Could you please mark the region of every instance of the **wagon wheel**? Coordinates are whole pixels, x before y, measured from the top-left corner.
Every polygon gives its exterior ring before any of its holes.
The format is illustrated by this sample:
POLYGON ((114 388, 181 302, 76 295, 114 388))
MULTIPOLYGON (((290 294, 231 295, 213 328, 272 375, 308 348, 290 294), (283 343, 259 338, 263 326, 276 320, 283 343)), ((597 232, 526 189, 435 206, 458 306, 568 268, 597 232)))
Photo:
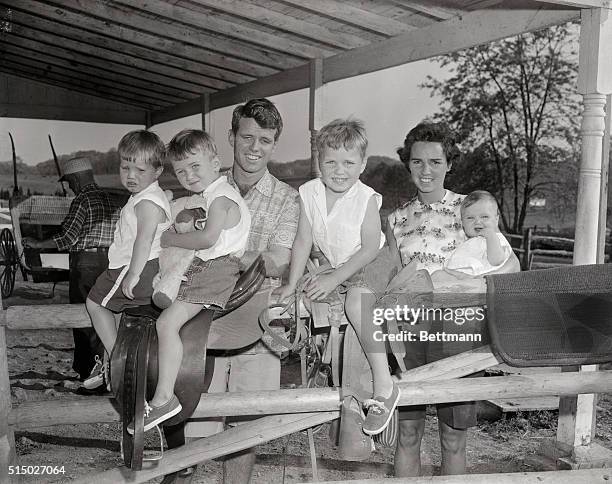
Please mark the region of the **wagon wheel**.
POLYGON ((14 287, 15 275, 19 262, 17 250, 13 236, 10 230, 5 228, 0 233, 0 267, 4 267, 0 275, 0 286, 2 298, 9 298, 14 287))

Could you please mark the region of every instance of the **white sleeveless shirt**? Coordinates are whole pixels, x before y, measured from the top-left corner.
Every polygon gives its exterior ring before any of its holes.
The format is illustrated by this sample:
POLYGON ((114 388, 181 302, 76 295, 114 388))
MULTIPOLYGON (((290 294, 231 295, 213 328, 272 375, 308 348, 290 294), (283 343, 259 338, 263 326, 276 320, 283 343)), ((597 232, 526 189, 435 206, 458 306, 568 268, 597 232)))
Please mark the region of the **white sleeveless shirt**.
POLYGON ((147 260, 157 259, 161 250, 160 241, 161 235, 171 224, 172 219, 169 201, 157 181, 156 181, 141 191, 131 196, 126 204, 122 209, 120 213, 119 219, 116 225, 112 244, 109 249, 108 256, 110 269, 114 269, 129 265, 131 261, 134 242, 136 238, 137 230, 137 219, 135 211, 136 205, 143 200, 148 200, 159 206, 163 211, 165 215, 165 220, 157 226, 149 255, 147 260))
POLYGON ((238 205, 240 213, 240 221, 233 227, 222 230, 217 242, 211 248, 197 250, 194 255, 204 261, 227 255, 232 255, 236 257, 242 257, 246 249, 251 223, 251 217, 248 207, 238 191, 229 184, 226 177, 221 176, 208 186, 201 194, 204 199, 204 207, 207 213, 211 205, 214 200, 219 197, 225 197, 233 201, 238 205))
MULTIPOLYGON (((369 200, 374 195, 379 211, 382 204, 382 196, 359 180, 336 202, 328 215, 327 210, 325 187, 319 178, 309 181, 299 187, 299 191, 306 215, 312 227, 313 241, 331 263, 332 267, 336 268, 345 263, 361 248, 361 227, 369 200)), ((379 249, 384 245, 385 237, 381 231, 379 249)))

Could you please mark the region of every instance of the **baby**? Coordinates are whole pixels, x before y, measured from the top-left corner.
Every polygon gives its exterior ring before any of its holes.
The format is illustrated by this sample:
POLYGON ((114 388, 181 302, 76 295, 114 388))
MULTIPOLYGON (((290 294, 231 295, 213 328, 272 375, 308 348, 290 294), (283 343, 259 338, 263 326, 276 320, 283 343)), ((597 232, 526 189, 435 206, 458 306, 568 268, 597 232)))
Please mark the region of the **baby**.
POLYGON ((463 201, 460 208, 463 228, 467 240, 458 246, 449 258, 444 269, 435 272, 431 275, 434 288, 455 283, 460 280, 480 276, 500 268, 509 258, 512 253, 512 249, 508 241, 498 230, 499 214, 496 199, 487 191, 479 190, 470 193, 463 201))

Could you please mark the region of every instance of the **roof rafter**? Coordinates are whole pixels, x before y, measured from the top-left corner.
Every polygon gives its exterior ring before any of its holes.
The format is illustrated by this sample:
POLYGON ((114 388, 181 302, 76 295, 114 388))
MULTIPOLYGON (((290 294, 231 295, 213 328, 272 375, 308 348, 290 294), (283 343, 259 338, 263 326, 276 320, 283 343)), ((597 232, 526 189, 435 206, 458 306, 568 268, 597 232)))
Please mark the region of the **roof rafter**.
MULTIPOLYGON (((161 36, 199 47, 202 51, 200 59, 203 63, 206 56, 206 63, 213 65, 223 65, 230 69, 250 75, 256 67, 265 67, 277 70, 289 68, 299 64, 302 60, 278 53, 265 50, 234 39, 225 39, 207 34, 198 29, 192 28, 185 25, 174 25, 170 22, 161 26, 159 21, 146 17, 131 9, 128 13, 125 8, 96 1, 80 2, 76 0, 40 0, 47 4, 59 7, 58 15, 67 16, 70 11, 80 13, 80 25, 84 28, 102 28, 107 29, 107 35, 116 35, 118 29, 126 28, 136 31, 133 39, 136 43, 147 34, 152 35, 151 42, 153 47, 161 36)), ((265 75, 260 73, 252 73, 256 76, 265 75)))
POLYGON ((416 0, 390 0, 395 4, 406 8, 415 12, 421 13, 438 20, 447 20, 457 15, 457 11, 452 11, 448 9, 444 9, 435 6, 431 6, 431 2, 416 0))
POLYGON ((612 9, 612 0, 591 0, 581 1, 559 0, 535 0, 542 3, 555 4, 564 6, 568 6, 582 8, 601 8, 612 9))
POLYGON ((199 94, 204 88, 199 84, 169 76, 164 75, 153 72, 145 72, 140 68, 129 65, 118 63, 111 59, 101 59, 91 56, 86 52, 71 51, 64 48, 37 40, 13 35, 6 37, 6 41, 18 46, 32 50, 39 50, 58 57, 85 65, 92 65, 107 70, 114 70, 117 72, 123 72, 133 77, 143 77, 146 73, 146 77, 150 80, 161 84, 183 89, 187 92, 191 92, 195 95, 199 94))
POLYGON ((291 16, 240 0, 226 0, 222 1, 212 0, 191 0, 195 3, 238 17, 261 23, 288 32, 342 49, 349 49, 365 45, 369 42, 359 37, 351 34, 340 32, 334 32, 323 26, 301 20, 291 16))
POLYGON ((350 24, 388 37, 404 33, 413 29, 414 27, 395 20, 390 18, 384 17, 373 13, 336 0, 328 0, 313 2, 306 2, 303 0, 280 0, 283 2, 302 9, 314 12, 318 14, 327 16, 337 21, 350 24))
POLYGON ((83 70, 76 67, 70 68, 54 62, 56 59, 51 57, 42 55, 38 52, 12 48, 3 52, 3 59, 9 63, 29 65, 42 70, 84 81, 91 81, 93 78, 97 84, 129 94, 133 94, 145 100, 149 100, 152 102, 160 102, 166 105, 184 101, 186 100, 185 96, 179 96, 163 94, 132 83, 126 85, 125 80, 118 81, 115 79, 110 79, 104 76, 93 76, 89 70, 83 70))
POLYGON ((148 0, 145 4, 138 0, 113 0, 116 2, 137 9, 146 9, 147 12, 159 15, 177 22, 215 32, 225 36, 245 41, 262 46, 269 50, 283 52, 304 59, 328 56, 335 52, 315 47, 305 43, 296 42, 290 39, 265 32, 237 23, 233 23, 217 18, 211 15, 202 15, 185 7, 157 0, 148 0))
MULTIPOLYGON (((220 81, 216 89, 221 89, 233 84, 237 84, 253 80, 255 76, 250 76, 221 69, 199 62, 199 54, 203 51, 188 46, 184 48, 186 59, 174 50, 164 51, 132 43, 131 39, 124 41, 108 36, 108 29, 100 28, 98 32, 92 32, 78 27, 79 23, 61 24, 61 28, 58 28, 58 21, 54 19, 58 12, 48 6, 37 4, 32 0, 20 0, 17 9, 13 9, 12 21, 39 30, 54 34, 61 32, 62 36, 110 50, 117 51, 139 57, 150 59, 165 65, 174 66, 182 70, 197 73, 215 80, 220 81), (37 7, 37 14, 44 16, 32 15, 26 10, 20 10, 27 7, 31 11, 33 6, 37 7)), ((69 20, 77 20, 78 14, 72 14, 66 18, 62 15, 62 22, 69 20)), ((167 45, 168 49, 174 45, 167 45)))
POLYGON ((124 96, 112 90, 108 90, 91 82, 84 82, 32 67, 23 65, 17 66, 13 63, 9 64, 3 60, 0 60, 0 69, 4 72, 9 73, 47 84, 61 87, 85 94, 95 96, 99 98, 127 104, 143 109, 151 110, 156 106, 132 98, 124 96))
MULTIPOLYGON (((465 15, 409 32, 399 36, 323 59, 323 70, 324 82, 331 82, 448 53, 526 32, 540 29, 577 19, 580 15, 580 10, 555 10, 547 12, 515 9, 517 10, 483 10, 471 12, 465 15), (440 39, 432 43, 431 38, 440 39)), ((309 87, 309 70, 307 65, 299 67, 243 85, 210 95, 211 108, 215 109, 242 102, 253 93, 258 96, 267 96, 276 95, 309 87)), ((152 113, 153 124, 159 123, 198 113, 201 107, 199 103, 188 101, 179 105, 152 113)))

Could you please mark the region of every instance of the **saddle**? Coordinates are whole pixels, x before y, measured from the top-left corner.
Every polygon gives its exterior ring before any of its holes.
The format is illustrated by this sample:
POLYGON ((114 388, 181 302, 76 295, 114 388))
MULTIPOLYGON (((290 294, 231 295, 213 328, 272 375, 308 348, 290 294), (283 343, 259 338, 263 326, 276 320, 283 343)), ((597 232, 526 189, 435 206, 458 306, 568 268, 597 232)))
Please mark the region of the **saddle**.
MULTIPOLYGON (((123 427, 122 452, 125 465, 136 471, 142 468, 144 441, 144 400, 152 398, 158 375, 156 320, 161 311, 151 305, 129 309, 123 313, 118 330, 117 340, 110 357, 110 371, 112 391, 120 405, 123 427), (133 418, 135 423, 134 435, 127 434, 127 426, 133 418)), ((184 346, 183 357, 174 390, 182 406, 182 411, 164 423, 164 425, 175 425, 190 417, 198 404, 201 394, 208 389, 213 371, 206 371, 206 354, 209 335, 217 333, 215 349, 236 349, 254 343, 261 336, 261 331, 241 331, 241 341, 231 341, 227 348, 223 347, 223 327, 215 327, 213 320, 229 313, 244 303, 258 291, 265 278, 265 267, 263 259, 260 255, 239 278, 224 311, 204 309, 181 328, 180 335, 184 346)), ((254 317, 254 324, 259 324, 254 317)))

